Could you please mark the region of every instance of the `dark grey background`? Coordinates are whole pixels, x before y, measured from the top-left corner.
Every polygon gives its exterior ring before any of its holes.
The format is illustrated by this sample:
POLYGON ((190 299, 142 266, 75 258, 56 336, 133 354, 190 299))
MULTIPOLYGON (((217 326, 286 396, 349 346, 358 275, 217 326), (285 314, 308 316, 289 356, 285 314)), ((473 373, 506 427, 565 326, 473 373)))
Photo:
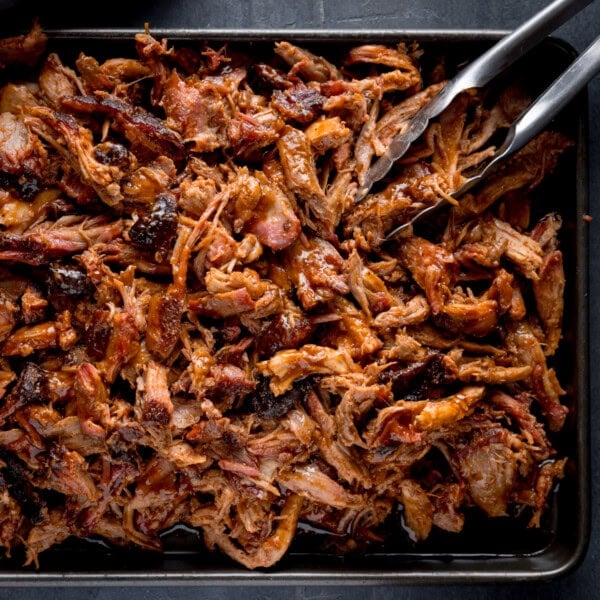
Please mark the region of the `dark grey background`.
MULTIPOLYGON (((193 28, 246 28, 433 29, 512 29, 547 4, 548 0, 311 0, 304 1, 262 0, 171 0, 150 2, 137 0, 79 2, 75 7, 69 2, 27 2, 23 0, 0 0, 0 26, 3 30, 27 26, 33 16, 38 15, 44 27, 125 27, 142 28, 147 21, 154 28, 172 27, 193 28)), ((600 281, 600 245, 596 236, 600 216, 600 76, 589 87, 590 111, 589 160, 590 168, 590 213, 594 219, 590 226, 590 293, 592 477, 592 527, 590 548, 584 561, 575 572, 557 581, 533 585, 443 586, 409 587, 403 586, 339 587, 308 586, 288 587, 192 587, 68 588, 0 589, 0 600, 34 600, 115 599, 144 600, 222 598, 246 600, 280 598, 315 600, 331 600, 339 598, 388 600, 394 598, 460 600, 511 599, 600 598, 600 568, 597 564, 600 551, 600 522, 596 519, 600 493, 600 477, 593 457, 600 449, 600 410, 597 404, 597 394, 600 383, 600 370, 592 368, 600 362, 600 323, 598 316, 600 281)), ((596 1, 555 33, 581 52, 600 32, 600 2, 596 1)))

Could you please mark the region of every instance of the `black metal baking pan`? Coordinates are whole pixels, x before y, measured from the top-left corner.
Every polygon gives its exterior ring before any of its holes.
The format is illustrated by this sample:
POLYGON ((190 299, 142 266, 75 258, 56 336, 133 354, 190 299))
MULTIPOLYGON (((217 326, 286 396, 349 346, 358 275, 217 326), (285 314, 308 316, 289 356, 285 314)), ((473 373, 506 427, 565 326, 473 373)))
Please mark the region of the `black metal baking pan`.
MULTIPOLYGON (((314 536, 300 535, 284 559, 268 570, 249 571, 218 554, 206 551, 197 532, 181 528, 165 534, 163 554, 116 549, 88 541, 70 540, 41 554, 39 568, 23 567, 23 557, 17 554, 0 562, 0 586, 62 585, 191 584, 261 585, 270 584, 344 584, 418 583, 423 584, 475 582, 542 581, 562 576, 574 570, 583 559, 588 546, 590 509, 587 263, 588 253, 586 132, 588 120, 586 94, 579 96, 556 120, 555 125, 565 131, 575 143, 574 148, 537 192, 543 196, 543 211, 556 210, 564 217, 561 241, 567 278, 565 305, 564 340, 553 364, 567 393, 566 401, 571 408, 569 421, 554 443, 561 453, 570 457, 567 474, 554 494, 539 529, 527 529, 522 521, 500 518, 474 521, 459 534, 433 534, 427 542, 415 547, 404 540, 363 554, 342 557, 325 549, 314 536)), ((506 32, 496 31, 409 31, 205 30, 150 30, 155 37, 177 41, 249 44, 256 52, 282 38, 335 58, 342 49, 355 44, 418 41, 428 55, 443 55, 455 66, 478 55, 506 32)), ((59 52, 66 61, 83 51, 96 57, 134 54, 133 36, 138 30, 49 30, 49 50, 59 52)), ((510 73, 525 73, 539 94, 576 56, 573 48, 559 39, 550 38, 519 62, 510 73)))

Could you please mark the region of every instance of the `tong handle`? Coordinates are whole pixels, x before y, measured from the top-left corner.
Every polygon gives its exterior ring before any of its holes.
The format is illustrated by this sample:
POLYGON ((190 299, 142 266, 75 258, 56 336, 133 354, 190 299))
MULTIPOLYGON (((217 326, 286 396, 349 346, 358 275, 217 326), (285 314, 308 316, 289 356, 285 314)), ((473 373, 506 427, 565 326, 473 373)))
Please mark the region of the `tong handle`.
POLYGON ((555 0, 512 32, 503 38, 459 73, 452 82, 452 86, 457 94, 466 89, 483 86, 490 82, 493 78, 517 60, 540 42, 557 28, 592 2, 594 0, 555 0))
MULTIPOLYGON (((483 169, 465 181, 452 195, 455 199, 484 179, 494 169, 497 164, 523 147, 545 127, 585 86, 600 70, 600 36, 598 36, 577 58, 512 124, 502 145, 483 169)), ((400 225, 386 235, 386 240, 391 240, 403 234, 409 234, 414 224, 435 212, 447 202, 444 198, 434 204, 422 210, 409 221, 400 225)))
POLYGON ((556 80, 532 104, 514 123, 514 135, 511 145, 512 152, 521 148, 543 129, 586 85, 600 70, 600 36, 598 36, 556 80))
POLYGON ((466 181, 453 195, 458 196, 467 191, 484 178, 493 170, 498 163, 522 148, 548 125, 553 118, 571 101, 600 70, 600 36, 598 36, 556 80, 513 122, 503 143, 492 158, 480 172, 466 181))
POLYGON ((414 116, 407 130, 393 139, 385 153, 376 160, 367 173, 362 186, 358 189, 354 202, 358 203, 366 196, 374 183, 382 179, 416 139, 424 132, 430 120, 447 108, 456 96, 467 89, 484 86, 503 70, 512 64, 559 26, 594 0, 556 0, 498 42, 459 73, 426 105, 414 116))
POLYGON ((447 108, 456 96, 467 89, 483 87, 499 74, 523 56, 557 28, 592 2, 594 0, 555 0, 544 9, 532 17, 481 55, 455 76, 432 100, 423 110, 425 118, 430 119, 438 115, 447 108))

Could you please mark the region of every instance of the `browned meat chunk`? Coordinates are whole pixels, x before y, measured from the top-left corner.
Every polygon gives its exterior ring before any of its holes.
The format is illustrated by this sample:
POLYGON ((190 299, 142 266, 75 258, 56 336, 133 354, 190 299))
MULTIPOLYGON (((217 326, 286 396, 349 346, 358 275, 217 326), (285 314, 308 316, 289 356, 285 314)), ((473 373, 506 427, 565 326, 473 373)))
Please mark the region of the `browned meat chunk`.
POLYGON ((45 153, 36 136, 29 130, 21 119, 8 112, 2 112, 0 116, 0 170, 13 175, 19 175, 26 171, 41 175, 45 164, 45 153))
POLYGON ((345 295, 349 291, 343 258, 330 243, 318 238, 314 238, 305 244, 302 240, 297 242, 289 249, 287 260, 289 267, 289 276, 296 287, 296 292, 304 309, 313 309, 318 303, 330 301, 337 295, 345 295))

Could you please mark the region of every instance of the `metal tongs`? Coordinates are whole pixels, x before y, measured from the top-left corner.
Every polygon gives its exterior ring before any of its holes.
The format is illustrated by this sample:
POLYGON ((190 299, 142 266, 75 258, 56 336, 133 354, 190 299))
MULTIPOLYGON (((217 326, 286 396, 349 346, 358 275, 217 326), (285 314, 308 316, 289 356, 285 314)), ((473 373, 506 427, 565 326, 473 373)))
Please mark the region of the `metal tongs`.
MULTIPOLYGON (((445 110, 456 96, 467 89, 482 87, 517 60, 555 29, 594 0, 555 0, 544 9, 497 43, 454 77, 437 95, 412 118, 407 128, 393 139, 385 153, 368 169, 363 186, 358 190, 355 202, 361 202, 375 183, 385 177, 397 160, 403 156, 413 142, 425 131, 430 120, 445 110)), ((508 130, 505 140, 488 162, 451 194, 452 198, 457 198, 485 178, 501 161, 520 149, 545 127, 559 111, 567 105, 600 70, 600 35, 518 118, 508 130)), ((411 230, 413 225, 445 204, 447 200, 443 198, 419 212, 409 221, 396 228, 385 237, 387 241, 411 230)))

